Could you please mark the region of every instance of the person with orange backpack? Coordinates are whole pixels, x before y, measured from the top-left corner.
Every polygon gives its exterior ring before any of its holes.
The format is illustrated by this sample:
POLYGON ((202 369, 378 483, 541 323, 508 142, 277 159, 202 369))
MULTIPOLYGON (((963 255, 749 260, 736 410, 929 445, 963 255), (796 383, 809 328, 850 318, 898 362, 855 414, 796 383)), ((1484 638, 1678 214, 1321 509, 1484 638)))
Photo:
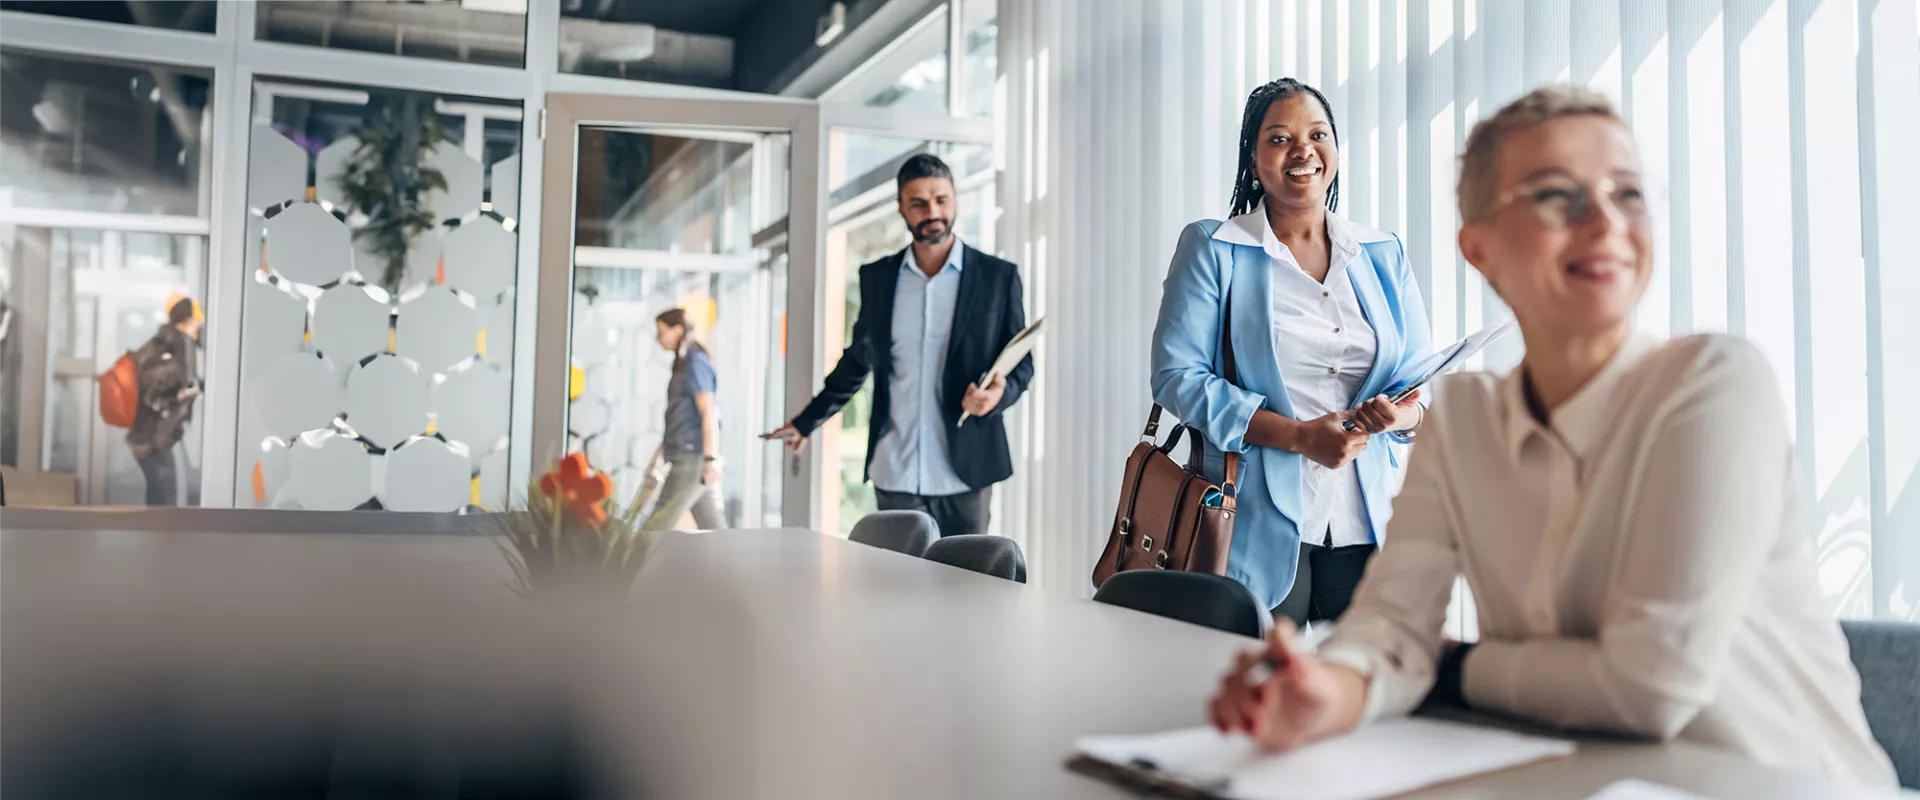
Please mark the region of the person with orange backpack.
MULTIPOLYGON (((205 321, 197 302, 185 297, 170 305, 167 324, 131 355, 138 388, 133 394, 138 401, 126 439, 146 480, 146 504, 150 506, 178 506, 174 449, 182 437, 185 424, 191 419, 194 403, 202 391, 198 366, 198 335, 205 321)), ((107 394, 103 393, 103 414, 107 414, 107 394)))

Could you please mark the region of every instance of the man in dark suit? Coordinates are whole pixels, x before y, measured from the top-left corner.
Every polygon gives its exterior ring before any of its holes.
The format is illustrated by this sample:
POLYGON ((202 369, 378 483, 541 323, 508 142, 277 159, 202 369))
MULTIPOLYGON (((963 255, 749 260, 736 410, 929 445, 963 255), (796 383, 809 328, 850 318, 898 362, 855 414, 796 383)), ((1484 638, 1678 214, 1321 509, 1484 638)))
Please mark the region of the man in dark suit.
POLYGON ((961 244, 953 230, 958 203, 950 169, 937 157, 923 153, 907 160, 897 175, 898 206, 914 242, 903 251, 860 267, 861 307, 848 344, 819 394, 786 425, 766 435, 800 452, 812 432, 841 409, 874 374, 875 383, 866 475, 875 485, 878 508, 923 510, 937 520, 942 536, 987 533, 992 485, 1011 476, 1012 466, 1002 414, 1023 395, 1033 373, 1031 356, 984 387, 975 384, 1008 342, 1026 326, 1022 282, 1015 265, 961 244))

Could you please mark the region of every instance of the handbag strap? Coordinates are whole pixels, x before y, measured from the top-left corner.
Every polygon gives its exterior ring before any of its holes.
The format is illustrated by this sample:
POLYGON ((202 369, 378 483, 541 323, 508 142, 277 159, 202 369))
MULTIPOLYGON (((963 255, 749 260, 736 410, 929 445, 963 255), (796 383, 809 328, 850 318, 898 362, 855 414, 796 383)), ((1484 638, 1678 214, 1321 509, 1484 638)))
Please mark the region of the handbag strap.
MULTIPOLYGON (((1221 332, 1222 364, 1223 378, 1230 384, 1238 386, 1237 362, 1231 335, 1231 320, 1232 316, 1231 297, 1232 287, 1229 283, 1221 332)), ((1230 498, 1236 496, 1236 484, 1239 462, 1239 453, 1227 450, 1224 454, 1225 460, 1225 475, 1221 488, 1224 495, 1230 498)), ((1156 441, 1163 407, 1155 402, 1151 408, 1148 420, 1142 435, 1144 441, 1156 441)), ((1196 428, 1194 447, 1204 446, 1205 439, 1196 428)))

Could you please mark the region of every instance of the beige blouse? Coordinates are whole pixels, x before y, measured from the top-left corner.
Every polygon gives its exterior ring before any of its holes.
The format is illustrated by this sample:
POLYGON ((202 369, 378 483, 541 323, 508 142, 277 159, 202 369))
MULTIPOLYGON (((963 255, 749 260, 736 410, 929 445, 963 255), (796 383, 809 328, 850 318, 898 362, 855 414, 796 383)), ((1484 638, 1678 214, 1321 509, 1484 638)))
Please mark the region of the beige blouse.
POLYGON ((1571 729, 1594 729, 1689 740, 1733 750, 1768 765, 1821 772, 1840 780, 1893 786, 1892 763, 1871 737, 1860 704, 1859 681, 1830 606, 1817 585, 1811 543, 1799 516, 1789 435, 1776 381, 1762 354, 1744 340, 1717 334, 1661 342, 1638 334, 1543 427, 1527 411, 1519 375, 1468 374, 1446 378, 1420 434, 1384 547, 1370 565, 1353 605, 1318 652, 1369 677, 1368 719, 1411 711, 1431 687, 1451 586, 1463 575, 1477 601, 1480 641, 1464 662, 1463 689, 1468 702, 1571 729))

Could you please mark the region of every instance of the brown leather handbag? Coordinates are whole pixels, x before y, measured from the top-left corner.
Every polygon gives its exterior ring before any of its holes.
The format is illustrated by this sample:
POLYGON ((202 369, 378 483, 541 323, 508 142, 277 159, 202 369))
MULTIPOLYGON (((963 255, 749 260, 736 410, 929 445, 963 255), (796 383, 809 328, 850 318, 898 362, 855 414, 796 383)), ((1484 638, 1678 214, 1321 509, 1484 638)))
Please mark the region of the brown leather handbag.
MULTIPOLYGON (((1142 569, 1168 569, 1225 575, 1233 534, 1239 453, 1225 452, 1225 482, 1217 486, 1203 475, 1202 458, 1205 443, 1201 433, 1195 428, 1187 466, 1181 466, 1169 455, 1189 426, 1175 427, 1164 444, 1155 443, 1163 409, 1156 403, 1152 408, 1140 442, 1128 457, 1115 518, 1105 550, 1093 569, 1092 580, 1096 588, 1117 572, 1142 569), (1217 504, 1209 503, 1210 493, 1218 492, 1217 504)), ((1229 383, 1237 383, 1237 372, 1231 340, 1230 313, 1223 315, 1222 338, 1224 377, 1229 383)))

